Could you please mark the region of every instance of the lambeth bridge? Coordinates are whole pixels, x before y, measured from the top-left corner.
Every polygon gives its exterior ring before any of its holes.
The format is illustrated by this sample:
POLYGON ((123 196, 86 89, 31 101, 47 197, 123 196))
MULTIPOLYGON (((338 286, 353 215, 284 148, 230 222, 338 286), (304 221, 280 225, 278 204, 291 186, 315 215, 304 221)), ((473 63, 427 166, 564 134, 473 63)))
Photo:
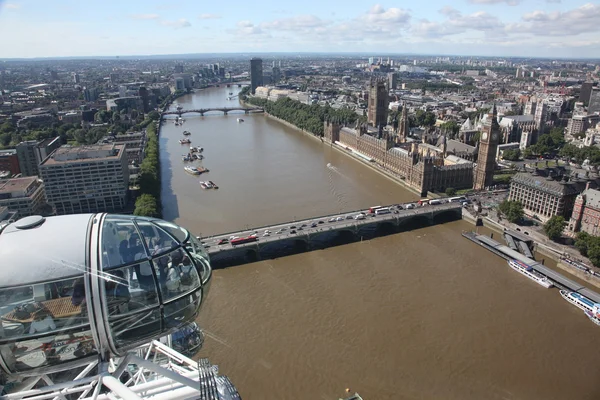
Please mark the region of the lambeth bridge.
POLYGON ((201 109, 181 110, 166 111, 161 114, 161 120, 164 116, 171 115, 176 115, 180 117, 183 114, 190 113, 194 113, 199 114, 203 117, 205 113, 212 112, 223 112, 226 116, 229 112, 236 111, 242 111, 246 114, 253 113, 259 113, 264 112, 264 109, 259 107, 243 107, 225 107, 205 108, 201 109))
POLYGON ((211 263, 216 269, 263 260, 276 258, 355 242, 457 220, 462 218, 462 205, 456 202, 407 208, 408 204, 399 204, 387 207, 392 211, 388 214, 376 215, 365 210, 359 210, 309 219, 221 234, 215 236, 200 238, 210 255, 211 263), (248 237, 256 234, 256 241, 233 245, 229 242, 233 237, 240 238, 248 237), (362 212, 362 219, 355 219, 362 212))

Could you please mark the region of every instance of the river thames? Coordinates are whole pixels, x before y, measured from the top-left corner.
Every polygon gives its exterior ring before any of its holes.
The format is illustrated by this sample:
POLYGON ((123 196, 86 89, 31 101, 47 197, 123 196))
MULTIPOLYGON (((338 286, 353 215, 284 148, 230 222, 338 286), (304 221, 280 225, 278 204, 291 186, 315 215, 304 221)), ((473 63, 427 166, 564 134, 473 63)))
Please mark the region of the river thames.
MULTIPOLYGON (((459 235, 473 226, 459 221, 323 250, 214 271, 211 291, 198 320, 207 337, 199 355, 220 366, 221 372, 229 376, 245 399, 338 399, 347 387, 368 399, 600 399, 599 329, 578 309, 563 300, 556 289, 546 290, 508 268, 504 261, 459 235)), ((203 236, 270 224, 416 199, 416 195, 351 158, 262 114, 242 115, 217 113, 203 117, 185 113, 186 122, 179 128, 168 122, 163 126, 160 136, 163 216, 203 236), (182 158, 188 148, 179 144, 184 129, 191 132, 192 145, 204 147, 205 159, 200 163, 211 172, 196 178, 184 172, 182 158), (198 181, 210 179, 219 185, 219 190, 202 190, 198 181)), ((227 100, 228 93, 240 89, 223 87, 205 90, 176 100, 184 109, 238 105, 237 100, 227 100)))

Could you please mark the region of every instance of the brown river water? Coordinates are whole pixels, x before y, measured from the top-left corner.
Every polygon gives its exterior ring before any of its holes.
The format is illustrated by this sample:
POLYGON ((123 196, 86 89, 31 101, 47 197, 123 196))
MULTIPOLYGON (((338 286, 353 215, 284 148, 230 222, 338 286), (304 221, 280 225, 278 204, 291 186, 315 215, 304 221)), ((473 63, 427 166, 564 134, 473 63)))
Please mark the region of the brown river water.
MULTIPOLYGON (((600 330, 579 310, 562 299, 556 289, 547 290, 508 268, 505 261, 460 236, 462 231, 473 229, 467 222, 459 221, 342 246, 214 271, 212 287, 198 321, 207 336, 199 357, 207 357, 232 379, 244 399, 338 399, 348 387, 366 399, 600 399, 600 330)), ((343 154, 264 115, 184 115, 186 122, 180 127, 165 123, 160 138, 164 217, 203 236, 368 207, 414 200, 416 195, 343 154), (211 171, 200 178, 184 173, 181 157, 188 147, 178 144, 184 130, 191 131, 192 145, 205 147, 203 162, 199 163, 211 171), (198 181, 210 179, 219 185, 219 190, 201 190, 198 181)), ((185 109, 238 105, 237 100, 226 100, 229 91, 236 92, 240 89, 223 87, 202 91, 176 100, 185 109)))

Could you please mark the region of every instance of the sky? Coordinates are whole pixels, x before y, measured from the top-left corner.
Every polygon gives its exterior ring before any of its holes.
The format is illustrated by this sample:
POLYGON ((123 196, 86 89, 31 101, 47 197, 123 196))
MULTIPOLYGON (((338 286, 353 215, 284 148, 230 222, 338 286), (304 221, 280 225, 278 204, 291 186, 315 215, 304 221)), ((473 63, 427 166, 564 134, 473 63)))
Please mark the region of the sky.
POLYGON ((216 1, 180 0, 175 1, 153 0, 0 0, 0 58, 139 55, 206 53, 315 52, 362 52, 374 55, 403 53, 496 56, 600 58, 600 3, 576 0, 421 0, 403 1, 302 0, 292 1, 270 0, 238 0, 216 1))

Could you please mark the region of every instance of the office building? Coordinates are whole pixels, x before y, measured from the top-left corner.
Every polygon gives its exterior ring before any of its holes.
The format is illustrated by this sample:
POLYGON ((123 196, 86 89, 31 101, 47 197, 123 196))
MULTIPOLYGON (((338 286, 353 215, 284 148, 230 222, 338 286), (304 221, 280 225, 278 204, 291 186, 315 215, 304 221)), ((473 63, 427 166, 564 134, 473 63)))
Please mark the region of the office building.
POLYGON ((174 69, 174 73, 183 73, 184 69, 183 65, 182 64, 179 64, 175 65, 174 69))
POLYGON ((192 89, 193 85, 192 76, 191 74, 183 73, 177 73, 179 74, 174 74, 173 77, 175 82, 176 90, 183 90, 192 89), (183 84, 183 88, 181 88, 182 84, 183 84), (183 83, 181 83, 182 80, 183 83))
POLYGON ((94 102, 98 99, 100 92, 101 91, 97 88, 86 88, 84 91, 84 100, 87 102, 94 102))
POLYGON ((80 83, 80 77, 78 73, 74 72, 73 74, 72 72, 73 83, 78 84, 80 83))
POLYGON ((585 106, 588 106, 593 88, 593 82, 584 82, 581 87, 581 89, 579 97, 579 101, 584 103, 585 106))
POLYGON ((8 150, 0 150, 0 174, 7 171, 11 175, 15 175, 20 173, 19 160, 18 161, 17 151, 14 149, 10 149, 8 150))
POLYGON ((55 150, 61 146, 61 142, 59 137, 44 139, 43 141, 28 141, 19 143, 16 147, 16 150, 19 163, 19 169, 23 176, 35 176, 39 175, 38 165, 55 150))
POLYGON ((494 105, 492 112, 484 123, 482 128, 482 132, 479 144, 479 148, 476 167, 474 173, 474 181, 473 188, 476 190, 483 190, 493 184, 493 177, 496 165, 497 148, 499 143, 501 130, 497 120, 497 115, 496 106, 494 105))
POLYGON ((595 127, 598 122, 600 122, 600 115, 596 114, 590 115, 576 115, 571 118, 568 122, 566 131, 567 135, 572 136, 576 136, 586 132, 587 129, 595 127))
POLYGON ((600 88, 595 88, 591 90, 590 98, 588 108, 588 114, 599 113, 600 113, 600 88))
POLYGON ((595 189, 587 188, 580 194, 576 198, 572 215, 568 224, 568 230, 572 232, 586 232, 595 236, 600 236, 600 191, 595 189))
POLYGON ((118 145, 113 143, 78 147, 64 147, 57 150, 40 165, 40 174, 46 187, 47 200, 58 215, 82 213, 109 212, 121 212, 126 205, 129 180, 127 157, 124 144, 118 145))
POLYGON ((571 177, 563 166, 553 168, 537 169, 533 172, 518 172, 511 180, 509 195, 509 200, 520 201, 526 214, 544 222, 553 216, 563 216, 568 222, 573 212, 576 197, 587 188, 598 188, 598 177, 589 175, 584 178, 577 175, 571 177))
POLYGON ((397 88, 397 77, 396 73, 391 72, 393 73, 388 73, 388 86, 390 90, 396 90, 397 88))
POLYGON ((389 101, 388 98, 388 91, 385 80, 379 79, 371 79, 369 87, 368 107, 367 111, 368 123, 375 127, 386 126, 387 124, 387 117, 389 101))
POLYGON ((17 211, 20 218, 23 217, 41 213, 41 210, 46 201, 44 189, 44 184, 36 177, 24 177, 5 180, 0 180, 0 207, 6 207, 11 211, 17 211))
POLYGON ((263 80, 263 74, 262 59, 258 58, 252 58, 250 61, 250 67, 251 89, 251 94, 255 93, 256 88, 264 85, 263 80))

